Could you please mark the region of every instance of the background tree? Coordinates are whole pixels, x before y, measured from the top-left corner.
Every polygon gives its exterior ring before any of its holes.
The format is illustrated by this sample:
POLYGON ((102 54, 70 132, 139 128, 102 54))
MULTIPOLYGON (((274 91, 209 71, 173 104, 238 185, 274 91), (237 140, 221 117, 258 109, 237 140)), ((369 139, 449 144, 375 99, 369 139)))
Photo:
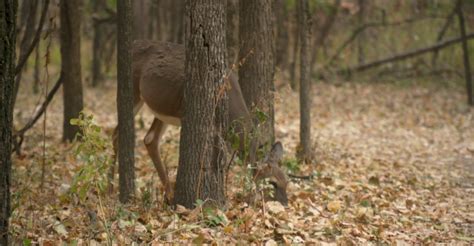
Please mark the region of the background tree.
POLYGON ((469 55, 468 42, 466 38, 466 30, 463 11, 463 7, 464 1, 462 0, 458 0, 457 3, 457 12, 459 21, 461 36, 461 38, 463 38, 462 44, 463 54, 463 59, 465 71, 466 88, 467 92, 468 100, 468 104, 472 106, 474 105, 473 93, 472 88, 472 80, 471 71, 470 60, 469 55))
POLYGON ((176 184, 175 203, 189 208, 194 206, 197 199, 213 201, 217 205, 225 205, 225 191, 224 187, 226 158, 224 135, 227 129, 228 113, 228 101, 225 89, 224 78, 226 66, 226 31, 225 1, 215 0, 187 0, 186 5, 186 22, 189 35, 186 40, 186 63, 185 67, 186 81, 184 88, 184 100, 185 110, 182 122, 178 171, 176 184))
POLYGON ((301 44, 300 53, 300 144, 301 150, 300 148, 299 158, 304 161, 307 162, 311 161, 312 157, 311 140, 311 101, 310 60, 309 43, 311 36, 311 17, 308 0, 302 0, 299 5, 299 10, 300 40, 301 44))
POLYGON ((273 54, 274 48, 272 2, 271 0, 263 0, 259 1, 251 0, 241 0, 239 10, 239 39, 240 47, 239 60, 242 60, 242 64, 239 70, 239 80, 244 98, 249 109, 252 113, 257 108, 269 117, 259 130, 261 131, 259 142, 265 144, 272 143, 274 139, 274 86, 273 82, 274 74, 274 58, 273 54))
POLYGON ((276 52, 275 57, 275 66, 280 68, 281 71, 287 69, 288 61, 288 52, 289 38, 288 31, 289 33, 288 22, 289 20, 287 2, 283 0, 275 0, 274 4, 276 25, 274 27, 276 32, 276 36, 275 45, 276 43, 275 52, 276 52))
POLYGON ((118 80, 117 95, 118 127, 119 132, 118 139, 119 184, 120 195, 119 197, 121 202, 126 203, 134 196, 135 188, 134 155, 135 139, 133 105, 133 89, 131 64, 132 24, 132 4, 131 0, 117 0, 117 82, 118 80))
POLYGON ((73 141, 79 129, 79 128, 70 124, 70 120, 73 118, 77 118, 79 114, 83 109, 83 95, 82 88, 81 65, 81 29, 82 7, 82 0, 60 0, 60 20, 61 24, 60 31, 61 55, 61 78, 63 82, 64 119, 63 120, 63 141, 73 141))
POLYGON ((238 63, 237 58, 238 58, 239 44, 239 0, 227 0, 227 24, 226 31, 227 53, 229 64, 230 65, 238 63))
POLYGON ((8 245, 9 218, 10 216, 10 195, 11 173, 12 160, 11 159, 13 106, 12 108, 15 73, 15 56, 16 34, 16 22, 17 0, 4 0, 0 6, 0 40, 0 129, 0 245, 8 245))

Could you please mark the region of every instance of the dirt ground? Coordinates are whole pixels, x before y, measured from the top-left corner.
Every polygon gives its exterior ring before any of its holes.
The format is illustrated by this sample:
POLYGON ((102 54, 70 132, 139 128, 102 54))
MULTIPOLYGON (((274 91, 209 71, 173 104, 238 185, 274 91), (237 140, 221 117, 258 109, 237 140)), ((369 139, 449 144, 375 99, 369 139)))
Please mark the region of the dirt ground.
MULTIPOLYGON (((57 95, 48 111, 45 132, 42 119, 26 136, 22 158, 14 155, 12 232, 18 243, 42 243, 46 245, 57 245, 61 242, 83 245, 106 244, 129 245, 133 242, 146 245, 167 242, 222 243, 265 243, 265 245, 307 243, 355 245, 378 244, 423 244, 446 243, 468 245, 474 242, 474 111, 466 105, 463 88, 447 88, 434 85, 397 86, 388 84, 346 83, 337 84, 317 83, 313 87, 312 131, 316 156, 314 163, 301 166, 300 174, 316 174, 312 180, 292 180, 288 190, 290 205, 285 208, 274 202, 261 202, 251 206, 241 200, 242 182, 237 164, 233 169, 228 187, 229 206, 225 211, 206 212, 201 208, 191 211, 183 210, 174 211, 164 205, 159 180, 141 141, 153 117, 146 108, 136 118, 137 134, 136 155, 137 199, 134 205, 123 206, 118 203, 116 195, 102 197, 91 193, 86 201, 64 198, 70 183, 83 162, 72 153, 75 146, 61 143, 62 115, 62 94, 57 95), (149 187, 152 191, 151 205, 144 207, 143 197, 149 187), (44 188, 40 188, 41 172, 43 165, 45 169, 44 188)), ((285 145, 285 160, 293 160, 299 140, 299 122, 298 95, 284 86, 276 95, 276 137, 285 145)), ((94 115, 95 122, 109 135, 116 122, 115 87, 110 83, 98 89, 87 88, 85 92, 86 112, 94 115)), ((172 126, 163 137, 162 154, 174 177, 176 172, 179 129, 172 126)), ((15 124, 18 128, 28 120, 41 96, 22 89, 15 114, 15 124)))

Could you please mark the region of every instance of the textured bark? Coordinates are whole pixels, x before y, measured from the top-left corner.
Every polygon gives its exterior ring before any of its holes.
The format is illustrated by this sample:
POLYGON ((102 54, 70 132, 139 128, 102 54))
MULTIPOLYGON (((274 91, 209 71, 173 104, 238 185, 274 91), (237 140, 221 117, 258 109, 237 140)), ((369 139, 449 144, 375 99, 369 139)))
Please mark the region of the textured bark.
POLYGON ((128 202, 133 198, 135 191, 134 153, 135 135, 134 126, 133 103, 133 89, 131 64, 132 58, 131 54, 132 42, 132 5, 131 0, 117 0, 117 81, 118 79, 117 96, 118 126, 118 151, 119 173, 119 198, 122 203, 128 202))
POLYGON ((300 143, 301 147, 299 157, 302 161, 308 162, 312 160, 311 137, 311 98, 310 67, 310 61, 309 42, 311 38, 311 17, 309 9, 309 4, 308 0, 302 0, 299 6, 300 28, 300 38, 301 42, 300 57, 300 126, 300 143))
POLYGON ((60 0, 60 17, 61 27, 60 31, 61 55, 61 76, 64 82, 63 87, 64 114, 63 125, 63 141, 70 141, 74 140, 75 136, 79 132, 79 128, 70 124, 70 120, 73 118, 77 118, 79 114, 83 109, 83 95, 82 88, 81 65, 81 54, 80 50, 81 38, 81 17, 82 11, 81 0, 60 0))
POLYGON ((186 5, 186 27, 188 35, 186 41, 186 61, 185 70, 186 82, 184 86, 184 116, 182 120, 180 147, 180 155, 176 186, 175 199, 174 203, 182 205, 189 208, 194 207, 197 199, 211 202, 219 207, 225 204, 225 187, 224 183, 226 170, 226 155, 224 139, 224 134, 227 129, 228 113, 228 98, 224 82, 224 78, 226 66, 226 35, 225 31, 226 23, 225 1, 215 0, 187 0, 186 5))
POLYGON ((227 24, 226 33, 227 31, 226 38, 227 44, 228 64, 230 65, 234 64, 238 64, 237 57, 238 59, 239 43, 239 0, 227 0, 227 24))
POLYGON ((0 245, 8 245, 8 236, 9 226, 8 222, 10 214, 10 195, 11 173, 11 164, 12 166, 11 156, 12 140, 13 96, 15 72, 15 56, 16 34, 16 22, 17 0, 4 0, 0 5, 0 38, 0 129, 0 245))
POLYGON ((463 59, 465 71, 466 88, 468 100, 468 104, 472 106, 474 105, 473 93, 472 88, 472 80, 470 62, 468 46, 468 42, 466 38, 466 30, 462 7, 464 3, 464 1, 462 0, 458 0, 457 7, 458 16, 460 28, 461 38, 463 39, 462 43, 463 55, 463 59))
POLYGON ((239 56, 242 61, 242 65, 239 70, 239 81, 245 101, 250 112, 254 112, 257 109, 265 113, 269 117, 259 130, 259 138, 260 144, 266 144, 269 148, 274 139, 274 86, 273 82, 274 72, 274 58, 273 53, 274 49, 273 38, 273 31, 272 0, 266 0, 256 1, 254 0, 240 0, 240 24, 239 34, 240 38, 240 52, 239 56))

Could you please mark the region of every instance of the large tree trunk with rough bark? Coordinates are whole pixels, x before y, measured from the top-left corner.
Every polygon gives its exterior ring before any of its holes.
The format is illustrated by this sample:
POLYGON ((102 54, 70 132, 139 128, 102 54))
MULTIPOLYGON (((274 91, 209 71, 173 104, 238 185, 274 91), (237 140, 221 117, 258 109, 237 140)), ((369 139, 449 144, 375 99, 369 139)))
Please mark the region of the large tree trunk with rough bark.
POLYGON ((79 128, 70 124, 70 120, 73 118, 77 118, 79 114, 83 109, 83 97, 81 71, 81 53, 80 49, 81 39, 81 26, 82 0, 60 0, 60 18, 61 26, 60 30, 61 56, 61 76, 63 80, 64 113, 63 126, 63 141, 70 141, 74 140, 75 136, 79 132, 79 128))
POLYGON ((182 122, 180 149, 180 157, 177 177, 174 203, 182 205, 189 208, 194 207, 197 200, 210 201, 214 205, 221 206, 225 204, 225 186, 226 168, 225 134, 228 123, 228 100, 224 82, 224 78, 226 66, 226 5, 225 1, 215 0, 187 0, 186 5, 186 33, 190 33, 186 40, 186 64, 185 68, 186 78, 184 89, 184 115, 182 122))
POLYGON ((13 96, 15 73, 15 56, 16 34, 16 22, 17 0, 4 0, 0 5, 0 38, 0 129, 0 245, 8 245, 8 239, 10 207, 11 164, 12 166, 11 156, 12 142, 13 96))
POLYGON ((133 198, 135 191, 134 153, 135 139, 133 105, 133 94, 132 71, 131 65, 132 59, 131 51, 132 45, 132 4, 131 0, 117 0, 117 81, 118 79, 117 96, 118 126, 118 151, 119 173, 119 198, 122 203, 128 202, 133 198))
MULTIPOLYGON (((256 1, 254 0, 240 0, 239 17, 240 30, 239 34, 240 40, 240 50, 239 57, 242 62, 242 65, 239 70, 239 80, 244 98, 250 111, 253 112, 257 109, 268 116, 265 122, 258 130, 260 144, 266 144, 269 148, 274 140, 274 85, 273 81, 274 75, 274 58, 273 53, 274 49, 272 5, 272 0, 266 0, 256 1)), ((254 122, 257 123, 257 118, 254 122)))
POLYGON ((310 59, 309 44, 311 36, 311 18, 308 0, 302 0, 299 5, 299 17, 301 49, 300 50, 300 127, 300 140, 299 159, 306 162, 310 162, 312 158, 311 139, 311 98, 310 67, 310 59))

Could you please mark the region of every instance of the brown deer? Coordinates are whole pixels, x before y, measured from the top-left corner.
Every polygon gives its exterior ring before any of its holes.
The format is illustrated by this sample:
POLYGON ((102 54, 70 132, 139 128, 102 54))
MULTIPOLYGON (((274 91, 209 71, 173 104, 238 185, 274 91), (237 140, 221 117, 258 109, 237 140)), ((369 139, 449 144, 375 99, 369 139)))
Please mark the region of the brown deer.
MULTIPOLYGON (((184 45, 164 42, 158 42, 143 40, 138 40, 133 43, 132 58, 132 72, 134 87, 134 116, 145 103, 150 108, 155 117, 144 139, 145 146, 158 172, 161 181, 165 188, 165 196, 168 201, 172 201, 173 191, 168 176, 167 167, 161 162, 159 147, 160 140, 168 125, 180 126, 184 110, 183 102, 185 77, 185 50, 184 45)), ((285 174, 278 166, 278 162, 282 156, 284 150, 279 142, 273 145, 272 149, 255 173, 254 179, 270 178, 275 190, 275 199, 286 205, 287 201, 286 189, 287 181, 285 174)), ((239 85, 235 75, 231 75, 228 79, 231 87, 228 91, 229 101, 229 122, 233 122, 234 128, 239 137, 241 150, 243 150, 246 128, 251 127, 251 116, 247 108, 239 85)), ((114 153, 117 153, 118 128, 116 127, 113 134, 114 153)))

